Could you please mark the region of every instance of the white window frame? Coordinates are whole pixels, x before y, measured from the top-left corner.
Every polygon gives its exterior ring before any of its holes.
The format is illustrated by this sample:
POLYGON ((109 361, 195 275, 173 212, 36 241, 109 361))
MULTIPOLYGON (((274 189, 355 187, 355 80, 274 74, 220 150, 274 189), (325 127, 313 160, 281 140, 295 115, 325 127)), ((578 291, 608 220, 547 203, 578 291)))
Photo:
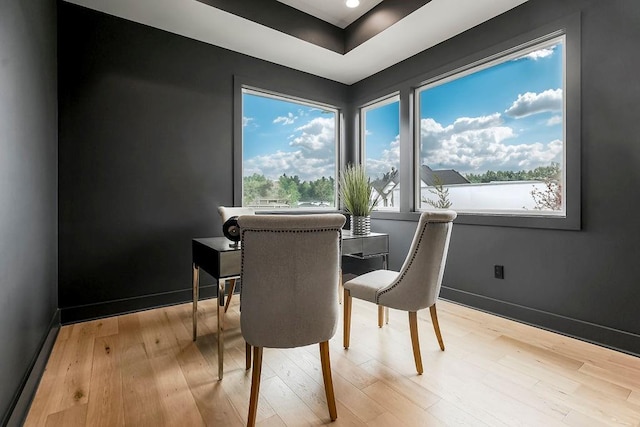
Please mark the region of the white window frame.
POLYGON ((269 90, 246 84, 239 83, 239 100, 240 110, 239 119, 237 116, 235 121, 240 123, 240 138, 235 144, 235 155, 236 159, 234 163, 239 169, 239 183, 236 177, 236 188, 240 191, 236 191, 234 197, 236 206, 243 206, 244 192, 243 183, 244 155, 243 157, 244 145, 244 130, 242 126, 243 114, 244 109, 243 100, 245 94, 264 97, 282 101, 289 102, 333 112, 335 121, 334 134, 335 143, 334 154, 334 195, 333 206, 326 207, 282 208, 272 207, 266 206, 262 208, 254 208, 258 211, 271 211, 276 210, 279 212, 284 211, 291 212, 314 211, 334 211, 338 209, 339 193, 339 182, 342 124, 341 112, 339 108, 333 105, 297 96, 291 95, 269 90))
POLYGON ((420 128, 421 120, 420 97, 421 93, 431 88, 439 86, 522 56, 543 48, 561 43, 563 47, 562 70, 563 112, 562 135, 563 139, 562 168, 562 210, 557 212, 542 210, 520 210, 498 209, 494 210, 470 209, 459 210, 452 206, 459 214, 500 216, 566 218, 567 214, 567 116, 567 37, 565 31, 558 31, 553 33, 516 46, 488 57, 427 80, 414 89, 414 160, 413 164, 414 176, 414 203, 417 211, 425 211, 433 208, 422 208, 421 195, 420 169, 422 160, 421 153, 421 132, 420 128))
MULTIPOLYGON (((364 166, 366 172, 366 112, 397 102, 398 102, 400 111, 400 94, 398 91, 393 93, 376 99, 360 107, 359 140, 360 163, 364 166)), ((386 211, 393 212, 400 211, 399 202, 396 207, 383 207, 378 204, 375 211, 386 211)), ((400 112, 399 110, 398 121, 399 129, 400 131, 400 112)), ((400 200, 402 197, 402 193, 400 193, 400 200)), ((402 150, 402 143, 399 148, 402 150)), ((400 170, 400 164, 398 168, 400 170)))

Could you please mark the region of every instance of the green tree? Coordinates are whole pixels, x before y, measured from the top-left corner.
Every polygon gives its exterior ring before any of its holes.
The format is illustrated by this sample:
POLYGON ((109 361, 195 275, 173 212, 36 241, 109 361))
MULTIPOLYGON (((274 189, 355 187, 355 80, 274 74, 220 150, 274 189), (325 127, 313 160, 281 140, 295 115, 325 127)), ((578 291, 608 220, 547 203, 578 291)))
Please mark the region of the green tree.
POLYGON ((562 210, 562 194, 561 171, 560 167, 558 163, 552 163, 552 165, 543 169, 539 168, 535 170, 542 169, 538 171, 543 177, 541 178, 545 186, 541 191, 534 187, 530 193, 534 200, 535 205, 533 209, 540 210, 562 210))
POLYGON ((541 166, 532 170, 514 171, 495 171, 489 170, 483 174, 472 174, 474 173, 465 174, 465 178, 472 183, 486 183, 494 181, 516 181, 537 180, 554 179, 560 171, 560 166, 557 162, 553 162, 548 166, 541 166))
POLYGON ((326 178, 324 176, 314 181, 302 181, 298 175, 292 176, 285 174, 279 177, 277 181, 268 180, 264 175, 254 174, 243 178, 243 203, 247 205, 253 204, 258 199, 264 198, 286 200, 290 206, 295 206, 299 201, 320 202, 327 202, 333 205, 335 190, 335 181, 333 177, 326 178))
POLYGON ((293 177, 288 177, 285 173, 278 179, 278 198, 287 200, 290 206, 294 206, 300 199, 301 195, 299 190, 300 182, 299 178, 297 175, 293 177))
POLYGON ((254 173, 253 175, 243 177, 243 205, 251 205, 256 199, 265 198, 272 196, 273 186, 273 182, 262 175, 254 173))
POLYGON ((304 181, 299 185, 298 190, 300 194, 300 200, 303 201, 313 201, 311 185, 308 181, 304 181))
POLYGON ((435 201, 427 198, 422 198, 422 201, 434 207, 435 208, 446 209, 452 206, 452 204, 449 199, 449 190, 444 188, 443 182, 437 174, 433 174, 434 182, 433 188, 429 188, 428 191, 436 196, 437 198, 435 201))
POLYGON ((319 179, 310 183, 311 190, 310 195, 313 200, 323 202, 332 202, 334 198, 335 181, 333 177, 329 177, 328 179, 323 176, 319 179))

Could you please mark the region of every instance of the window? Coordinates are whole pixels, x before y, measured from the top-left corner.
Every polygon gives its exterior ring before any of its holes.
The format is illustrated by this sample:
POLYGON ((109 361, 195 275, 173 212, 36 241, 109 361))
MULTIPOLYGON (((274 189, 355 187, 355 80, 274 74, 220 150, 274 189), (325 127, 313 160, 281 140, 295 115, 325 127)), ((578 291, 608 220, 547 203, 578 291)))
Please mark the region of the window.
POLYGON ((377 210, 398 210, 400 201, 399 171, 400 159, 399 120, 399 108, 400 104, 399 95, 395 95, 361 108, 361 145, 363 164, 375 190, 375 195, 378 199, 377 210))
POLYGON ((449 207, 461 213, 500 214, 562 217, 566 215, 565 78, 565 36, 561 35, 514 49, 483 62, 431 81, 416 90, 416 136, 418 140, 416 180, 417 205, 420 209, 449 207))
POLYGON ((287 208, 335 208, 336 196, 338 110, 329 106, 248 88, 242 88, 242 205, 262 209, 287 208))

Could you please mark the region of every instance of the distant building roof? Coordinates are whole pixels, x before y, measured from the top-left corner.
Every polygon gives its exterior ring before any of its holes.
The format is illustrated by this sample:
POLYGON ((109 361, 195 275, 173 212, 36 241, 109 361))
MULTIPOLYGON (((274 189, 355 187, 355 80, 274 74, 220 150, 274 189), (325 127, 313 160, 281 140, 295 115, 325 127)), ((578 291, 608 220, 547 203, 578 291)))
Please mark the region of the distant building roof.
POLYGON ((435 186, 436 175, 440 180, 443 185, 456 184, 465 184, 470 182, 459 173, 453 169, 435 170, 435 171, 426 165, 422 165, 420 169, 420 177, 423 182, 429 186, 435 186))

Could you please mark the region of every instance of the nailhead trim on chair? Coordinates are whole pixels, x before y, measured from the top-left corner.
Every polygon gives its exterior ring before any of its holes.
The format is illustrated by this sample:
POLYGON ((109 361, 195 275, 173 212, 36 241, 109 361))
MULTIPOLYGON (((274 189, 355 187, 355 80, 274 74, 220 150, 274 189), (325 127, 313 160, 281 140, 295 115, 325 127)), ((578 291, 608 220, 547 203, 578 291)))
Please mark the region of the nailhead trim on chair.
POLYGON ((285 230, 263 229, 256 229, 246 228, 242 230, 243 234, 246 231, 267 232, 280 233, 301 233, 314 232, 335 231, 341 231, 341 229, 335 228, 308 229, 297 230, 285 230))
POLYGON ((376 297, 376 304, 379 304, 379 300, 380 296, 392 290, 397 287, 400 282, 410 268, 416 257, 419 248, 429 223, 428 220, 424 225, 417 243, 416 248, 406 268, 400 277, 398 277, 393 285, 389 288, 379 293, 376 297))
MULTIPOLYGON (((247 231, 260 232, 283 233, 306 233, 319 232, 334 231, 338 232, 339 242, 339 254, 341 254, 342 232, 342 228, 323 228, 317 229, 295 230, 283 230, 261 229, 246 229, 241 229, 241 239, 242 243, 241 248, 241 277, 243 276, 244 270, 244 233, 247 231)), ((341 256, 340 258, 340 264, 341 262, 341 256)))

